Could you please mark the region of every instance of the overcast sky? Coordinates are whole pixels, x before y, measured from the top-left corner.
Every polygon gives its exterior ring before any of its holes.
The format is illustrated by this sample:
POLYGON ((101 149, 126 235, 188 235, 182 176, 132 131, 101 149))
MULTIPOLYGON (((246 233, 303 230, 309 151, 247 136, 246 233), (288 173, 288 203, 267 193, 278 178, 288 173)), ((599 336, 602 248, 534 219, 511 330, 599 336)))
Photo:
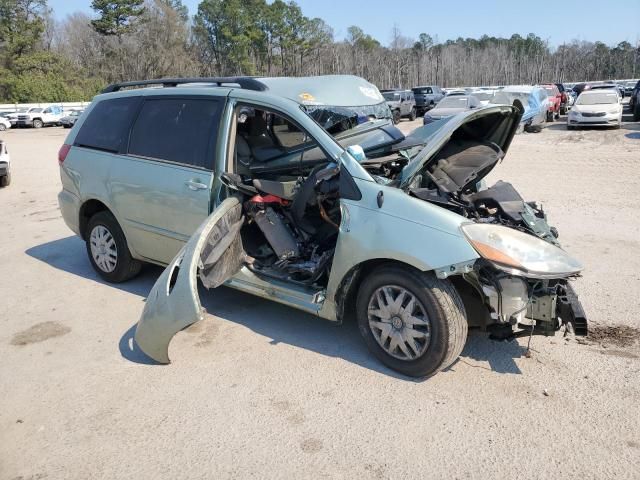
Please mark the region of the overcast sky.
MULTIPOLYGON (((524 36, 531 32, 550 42, 553 47, 573 39, 593 41, 598 40, 613 45, 626 40, 633 44, 640 40, 640 0, 618 0, 611 2, 596 0, 546 1, 525 2, 517 0, 493 0, 482 2, 471 0, 440 1, 422 0, 383 1, 379 0, 296 0, 306 17, 322 17, 333 29, 337 40, 343 39, 349 25, 357 25, 384 44, 388 43, 393 25, 397 24, 403 35, 413 38, 424 32, 437 37, 440 42, 461 37, 477 38, 483 35, 510 37, 514 32, 524 36)), ((91 14, 90 0, 47 0, 58 18, 63 18, 68 14, 78 10, 91 14)), ((183 0, 191 15, 195 13, 200 0, 183 0)))

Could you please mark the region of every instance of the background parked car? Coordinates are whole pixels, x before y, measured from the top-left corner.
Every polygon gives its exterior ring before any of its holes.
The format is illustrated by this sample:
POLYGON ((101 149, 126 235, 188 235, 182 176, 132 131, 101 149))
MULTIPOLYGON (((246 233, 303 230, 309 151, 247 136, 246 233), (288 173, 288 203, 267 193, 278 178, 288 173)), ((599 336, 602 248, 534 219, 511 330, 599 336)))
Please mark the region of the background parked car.
POLYGON ((84 111, 80 110, 74 110, 69 113, 65 116, 60 119, 60 121, 61 125, 65 128, 72 128, 75 124, 75 123, 82 113, 84 111))
POLYGON ((60 125, 60 121, 63 116, 63 108, 60 106, 50 106, 45 108, 39 107, 32 108, 28 111, 24 113, 18 114, 17 119, 16 126, 21 127, 26 127, 41 128, 50 125, 60 125))
POLYGON ((625 97, 630 97, 637 82, 635 81, 625 81, 627 82, 623 82, 623 84, 625 91, 625 97))
POLYGON ((435 121, 450 117, 461 112, 480 107, 481 105, 479 100, 474 95, 455 95, 453 96, 448 96, 443 99, 431 110, 424 115, 423 120, 424 125, 431 123, 435 121))
POLYGON ((633 113, 634 117, 634 121, 640 121, 640 103, 639 99, 640 93, 640 80, 638 80, 635 85, 632 91, 629 103, 633 113))
POLYGON ((481 105, 484 106, 488 105, 495 94, 498 90, 482 88, 472 91, 472 95, 477 98, 481 105))
POLYGON ((544 84, 540 86, 546 90, 549 101, 549 106, 547 114, 547 121, 553 121, 554 118, 559 118, 560 114, 561 107, 562 101, 562 95, 558 88, 555 84, 544 84))
POLYGON ((417 114, 415 98, 413 92, 409 90, 382 90, 381 92, 393 114, 394 123, 398 123, 403 117, 409 118, 411 120, 415 120, 417 114))
POLYGON ((615 90, 618 95, 622 98, 620 90, 616 84, 609 82, 586 82, 584 83, 576 84, 572 89, 577 93, 578 97, 583 91, 586 91, 596 89, 611 89, 615 90))
POLYGON ((6 142, 0 139, 0 187, 5 187, 9 185, 11 181, 11 165, 10 158, 7 147, 6 142))
POLYGON ((519 131, 536 132, 541 131, 542 125, 546 122, 549 101, 545 90, 539 87, 522 85, 520 86, 508 86, 497 93, 491 101, 492 104, 502 104, 513 105, 516 100, 522 104, 524 111, 520 123, 519 131))
POLYGON ((572 129, 581 126, 613 126, 620 129, 622 119, 622 115, 623 107, 620 101, 619 95, 615 89, 595 89, 591 90, 583 91, 578 98, 567 119, 567 129, 572 129))
POLYGON ((0 116, 0 131, 3 131, 7 129, 11 128, 11 124, 9 120, 5 117, 4 116, 0 116))
POLYGON ((417 114, 422 115, 427 111, 435 107, 436 104, 445 96, 445 92, 438 86, 418 86, 411 89, 414 95, 416 106, 417 114))
POLYGON ((571 97, 567 90, 569 90, 561 83, 555 83, 555 85, 558 89, 561 95, 561 100, 559 113, 562 115, 566 114, 570 106, 570 99, 571 97))

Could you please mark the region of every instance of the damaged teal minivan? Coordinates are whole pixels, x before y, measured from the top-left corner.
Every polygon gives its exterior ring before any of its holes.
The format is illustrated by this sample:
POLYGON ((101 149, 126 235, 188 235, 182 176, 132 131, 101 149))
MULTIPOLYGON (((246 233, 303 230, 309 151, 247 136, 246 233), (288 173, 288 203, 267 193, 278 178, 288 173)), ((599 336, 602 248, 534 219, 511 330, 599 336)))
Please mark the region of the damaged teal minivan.
POLYGON ((497 105, 469 111, 417 129, 405 137, 393 124, 390 112, 377 88, 357 76, 327 76, 303 78, 253 78, 161 79, 112 85, 96 98, 74 126, 59 153, 62 190, 58 198, 65 222, 86 241, 88 257, 97 272, 110 282, 122 282, 134 276, 145 262, 168 265, 149 294, 135 333, 135 341, 145 353, 158 362, 169 363, 169 342, 177 332, 205 317, 198 295, 198 281, 208 289, 224 285, 279 302, 337 323, 354 314, 367 347, 387 366, 409 376, 429 376, 451 365, 462 351, 469 326, 485 329, 496 339, 535 334, 552 335, 563 326, 586 335, 586 317, 569 281, 579 275, 583 266, 559 247, 557 231, 548 225, 545 212, 533 202, 525 202, 511 184, 501 181, 487 188, 482 180, 506 154, 522 114, 515 106, 497 105))

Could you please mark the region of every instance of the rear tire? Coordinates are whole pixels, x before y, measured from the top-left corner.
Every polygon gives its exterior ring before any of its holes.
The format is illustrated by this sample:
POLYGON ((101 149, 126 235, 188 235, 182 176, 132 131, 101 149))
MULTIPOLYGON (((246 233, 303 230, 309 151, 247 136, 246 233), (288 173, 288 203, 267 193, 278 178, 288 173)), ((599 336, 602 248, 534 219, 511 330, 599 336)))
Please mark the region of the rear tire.
POLYGON ((6 126, 5 125, 0 123, 0 131, 4 131, 6 130, 6 126))
POLYGON ((85 235, 86 250, 92 266, 103 279, 111 283, 121 283, 134 277, 141 271, 142 263, 131 256, 124 233, 113 215, 107 211, 100 211, 90 218, 85 235))
POLYGON ((0 187, 6 187, 10 185, 11 181, 11 173, 7 173, 7 174, 1 177, 0 178, 0 187))
POLYGON ((415 108, 412 108, 411 112, 409 117, 410 121, 414 121, 415 120, 417 116, 417 112, 415 108))
POLYGON ((369 350, 384 364, 392 369, 412 377, 425 377, 447 368, 458 358, 465 344, 468 328, 465 310, 460 296, 449 281, 437 279, 432 273, 425 273, 401 266, 389 265, 377 269, 364 280, 359 289, 356 306, 357 319, 360 332, 369 350), (386 303, 387 309, 380 302, 386 302, 387 298, 395 300, 386 303), (377 316, 373 312, 379 312, 381 316, 377 316))
POLYGON ((636 102, 636 103, 633 110, 633 120, 636 121, 640 121, 640 103, 638 102, 636 102))

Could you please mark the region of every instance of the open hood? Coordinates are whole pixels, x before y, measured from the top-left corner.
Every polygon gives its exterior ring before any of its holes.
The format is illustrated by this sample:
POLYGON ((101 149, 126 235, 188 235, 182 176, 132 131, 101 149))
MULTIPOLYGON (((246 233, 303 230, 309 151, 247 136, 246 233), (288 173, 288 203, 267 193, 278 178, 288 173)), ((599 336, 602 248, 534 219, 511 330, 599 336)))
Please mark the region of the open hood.
MULTIPOLYGON (((508 149, 518 127, 522 113, 517 107, 505 105, 495 105, 460 113, 447 119, 418 128, 409 135, 403 143, 416 145, 421 144, 425 145, 422 149, 402 170, 399 177, 399 187, 403 188, 408 186, 416 176, 430 170, 429 174, 447 175, 447 172, 434 172, 440 167, 441 153, 452 149, 453 144, 463 145, 472 143, 488 146, 495 151, 498 160, 502 158, 508 149)), ((464 155, 449 156, 446 163, 449 170, 464 169, 464 177, 478 182, 491 171, 497 162, 476 161, 464 155), (460 166, 454 163, 460 161, 460 166)))
POLYGON ((404 144, 406 139, 404 135, 397 127, 392 124, 391 120, 376 120, 362 124, 355 128, 334 136, 337 142, 344 148, 355 145, 360 145, 365 153, 369 157, 376 157, 390 152, 399 148, 404 144))

